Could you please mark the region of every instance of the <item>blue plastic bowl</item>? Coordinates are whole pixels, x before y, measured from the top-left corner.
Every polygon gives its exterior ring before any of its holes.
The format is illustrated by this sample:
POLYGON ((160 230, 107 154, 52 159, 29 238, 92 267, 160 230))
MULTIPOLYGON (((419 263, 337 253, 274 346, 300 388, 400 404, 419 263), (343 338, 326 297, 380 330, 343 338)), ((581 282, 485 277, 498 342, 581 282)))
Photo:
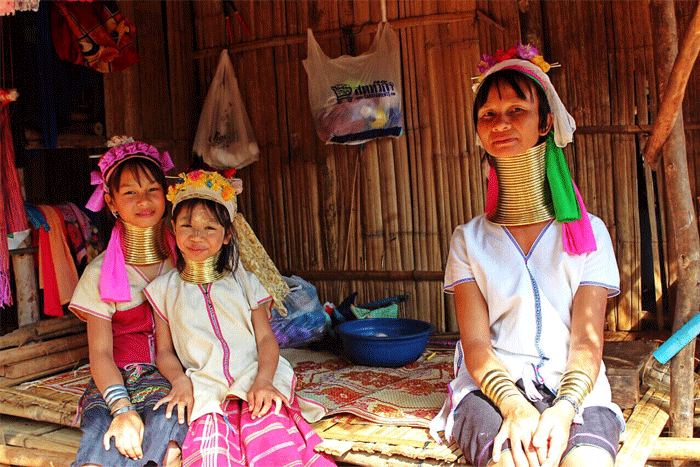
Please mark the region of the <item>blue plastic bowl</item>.
POLYGON ((421 356, 425 349, 429 334, 433 332, 434 326, 430 323, 418 320, 403 318, 371 318, 344 322, 337 327, 337 332, 341 337, 344 351, 353 362, 369 366, 394 367, 402 366, 413 362, 421 356))

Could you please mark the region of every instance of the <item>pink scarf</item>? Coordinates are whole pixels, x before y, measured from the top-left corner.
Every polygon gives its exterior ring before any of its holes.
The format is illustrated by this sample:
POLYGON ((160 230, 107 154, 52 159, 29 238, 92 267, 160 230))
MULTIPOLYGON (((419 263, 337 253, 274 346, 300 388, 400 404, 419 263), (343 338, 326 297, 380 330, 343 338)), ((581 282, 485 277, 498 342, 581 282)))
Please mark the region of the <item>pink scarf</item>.
MULTIPOLYGON (((112 231, 105 254, 101 270, 100 283, 100 295, 103 302, 115 302, 119 303, 131 301, 131 296, 124 256, 122 248, 122 229, 121 222, 117 221, 112 231)), ((171 251, 171 257, 175 259, 176 249, 176 245, 174 235, 164 226, 164 234, 171 251)))

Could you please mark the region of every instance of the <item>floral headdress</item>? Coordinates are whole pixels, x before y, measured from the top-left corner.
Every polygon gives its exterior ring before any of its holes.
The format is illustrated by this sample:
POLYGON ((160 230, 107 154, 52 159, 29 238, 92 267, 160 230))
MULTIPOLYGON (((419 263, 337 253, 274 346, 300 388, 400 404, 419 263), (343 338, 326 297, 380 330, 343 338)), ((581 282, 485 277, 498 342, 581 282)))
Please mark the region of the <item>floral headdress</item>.
MULTIPOLYGON (((517 71, 537 82, 544 91, 553 117, 553 131, 548 137, 546 147, 546 162, 547 178, 551 193, 557 220, 563 224, 563 238, 564 250, 571 254, 583 254, 597 249, 595 240, 585 206, 579 192, 572 179, 561 148, 573 140, 573 134, 576 128, 575 122, 564 106, 547 74, 552 66, 540 54, 535 46, 520 44, 505 51, 499 49, 494 57, 483 55, 478 68, 481 73, 473 87, 475 94, 486 77, 500 70, 509 69, 517 71)), ((496 207, 498 191, 498 182, 495 170, 491 168, 486 202, 487 212, 496 207)), ((477 133, 477 144, 483 146, 477 133)))
POLYGON ((273 300, 273 307, 277 309, 282 316, 286 316, 286 309, 283 304, 284 298, 291 291, 283 278, 242 214, 237 213, 237 203, 236 198, 242 191, 242 181, 238 179, 228 179, 216 172, 201 170, 196 170, 191 172, 179 174, 179 181, 168 188, 167 199, 172 202, 173 210, 181 202, 187 199, 198 198, 207 199, 223 205, 227 209, 234 228, 239 251, 239 256, 245 270, 255 274, 263 286, 271 296, 273 300))
POLYGON ((121 162, 134 157, 139 157, 149 159, 155 162, 165 172, 175 167, 167 151, 159 152, 157 148, 147 143, 133 140, 133 138, 124 136, 114 136, 107 144, 112 147, 106 153, 102 155, 98 163, 99 171, 91 171, 91 185, 97 185, 86 206, 89 209, 95 212, 99 212, 104 205, 104 194, 108 192, 108 188, 107 183, 113 171, 121 162))
POLYGON ((228 179, 216 172, 200 170, 196 170, 188 173, 180 173, 178 182, 168 188, 167 198, 173 205, 173 209, 180 202, 186 199, 195 198, 200 198, 209 199, 226 207, 228 211, 231 221, 236 216, 237 208, 236 196, 242 192, 242 181, 239 179, 228 179))
POLYGON ((530 44, 525 44, 519 43, 516 47, 512 47, 506 51, 498 49, 493 57, 486 54, 482 54, 482 59, 477 68, 482 75, 477 78, 480 83, 483 79, 484 75, 496 64, 507 60, 516 59, 528 60, 533 64, 539 67, 544 73, 548 73, 552 66, 560 66, 557 64, 550 64, 545 60, 536 47, 530 44))

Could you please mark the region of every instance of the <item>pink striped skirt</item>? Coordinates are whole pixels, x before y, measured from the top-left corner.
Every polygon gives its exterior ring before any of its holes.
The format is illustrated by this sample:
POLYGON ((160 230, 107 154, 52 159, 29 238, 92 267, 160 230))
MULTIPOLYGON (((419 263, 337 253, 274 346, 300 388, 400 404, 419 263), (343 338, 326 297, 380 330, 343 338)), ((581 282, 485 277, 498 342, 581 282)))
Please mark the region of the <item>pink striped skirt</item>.
POLYGON ((276 416, 273 409, 263 417, 252 420, 247 402, 239 399, 227 399, 221 404, 225 415, 209 414, 202 416, 190 425, 182 447, 182 467, 220 467, 243 466, 259 467, 336 466, 330 455, 315 452, 314 446, 323 441, 303 418, 296 400, 288 410, 284 405, 276 416))

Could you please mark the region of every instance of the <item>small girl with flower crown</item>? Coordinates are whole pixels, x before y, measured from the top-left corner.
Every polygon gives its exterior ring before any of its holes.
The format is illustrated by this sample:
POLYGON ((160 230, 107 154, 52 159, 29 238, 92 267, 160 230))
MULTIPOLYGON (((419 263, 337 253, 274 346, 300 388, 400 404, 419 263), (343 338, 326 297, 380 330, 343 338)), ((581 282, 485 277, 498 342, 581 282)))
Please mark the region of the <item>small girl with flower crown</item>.
POLYGON ((188 416, 190 425, 183 447, 183 465, 217 467, 245 465, 278 467, 283 465, 324 466, 336 465, 327 455, 316 453, 314 448, 321 440, 305 420, 315 421, 324 414, 323 408, 300 398, 294 394, 295 377, 290 364, 279 356, 279 346, 269 323, 271 301, 280 301, 267 292, 274 289, 273 282, 283 282, 273 266, 273 278, 250 272, 243 265, 248 263, 260 265, 268 258, 250 230, 240 237, 241 225, 248 226, 237 211, 236 196, 241 190, 240 180, 229 181, 217 173, 198 170, 181 176, 181 182, 169 188, 168 199, 173 202, 172 223, 178 250, 177 269, 161 276, 147 286, 145 292, 159 317, 156 321, 158 369, 176 386, 187 391, 173 391, 158 404, 167 404, 168 414, 175 408, 179 417, 188 416), (238 246, 236 238, 244 238, 238 246))
POLYGON ((480 145, 485 149, 490 167, 486 212, 454 230, 446 266, 444 291, 453 294, 460 334, 454 360, 455 377, 450 383, 448 397, 439 415, 430 423, 431 432, 437 439, 442 431, 449 442, 452 438, 475 467, 572 467, 585 466, 612 467, 624 421, 619 407, 611 401, 611 392, 602 360, 603 334, 607 299, 619 293, 619 274, 610 236, 602 220, 588 213, 570 174, 561 148, 572 141, 575 125, 546 74, 550 67, 533 47, 520 45, 491 57, 485 56, 479 68, 483 74, 475 85, 474 120, 480 145))
POLYGON ((110 467, 156 465, 174 466, 180 463, 180 449, 187 430, 183 417, 177 419, 166 417, 164 408, 157 410, 156 402, 170 393, 171 385, 155 367, 153 310, 143 294, 144 287, 157 276, 173 268, 174 238, 164 225, 166 184, 165 174, 173 165, 168 152, 160 152, 153 146, 127 138, 112 141, 113 145, 98 161, 99 171, 92 172, 92 183, 98 185, 86 207, 98 212, 106 202, 116 219, 107 249, 87 265, 68 306, 79 318, 87 322, 91 380, 80 401, 82 440, 73 467, 88 466, 110 467))

